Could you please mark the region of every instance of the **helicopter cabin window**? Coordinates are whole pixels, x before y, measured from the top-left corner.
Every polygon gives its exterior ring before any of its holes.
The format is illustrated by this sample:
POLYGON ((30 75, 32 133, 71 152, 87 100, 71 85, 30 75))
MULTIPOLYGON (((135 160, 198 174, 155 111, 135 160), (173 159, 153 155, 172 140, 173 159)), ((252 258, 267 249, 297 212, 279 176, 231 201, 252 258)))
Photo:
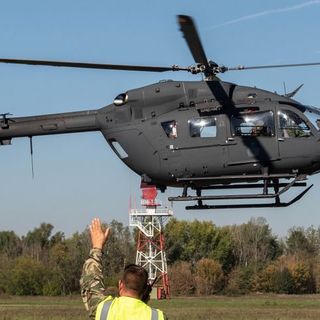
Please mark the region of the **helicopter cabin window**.
POLYGON ((189 124, 190 136, 193 137, 208 138, 212 138, 217 136, 216 119, 217 118, 200 118, 198 119, 189 120, 188 122, 189 124))
POLYGON ((245 113, 235 116, 231 116, 232 136, 247 136, 253 137, 260 136, 269 137, 274 136, 274 119, 272 110, 265 112, 253 112, 245 113))
POLYGON ((308 137, 312 134, 311 133, 310 129, 305 122, 305 121, 300 118, 297 114, 289 110, 280 110, 282 111, 278 111, 279 125, 281 134, 285 138, 307 137, 308 137))
POLYGON ((175 120, 171 120, 171 121, 162 122, 161 125, 166 134, 168 138, 174 139, 177 138, 177 122, 175 120))

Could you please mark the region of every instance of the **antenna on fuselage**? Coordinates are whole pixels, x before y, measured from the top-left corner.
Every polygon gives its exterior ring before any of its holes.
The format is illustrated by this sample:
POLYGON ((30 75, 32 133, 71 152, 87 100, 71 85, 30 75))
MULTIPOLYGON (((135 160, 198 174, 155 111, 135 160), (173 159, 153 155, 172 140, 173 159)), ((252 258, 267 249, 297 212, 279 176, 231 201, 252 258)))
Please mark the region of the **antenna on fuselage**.
POLYGON ((286 97, 287 93, 286 88, 286 84, 284 80, 283 84, 284 90, 284 94, 286 97))
POLYGON ((33 180, 34 178, 34 168, 33 153, 33 142, 32 138, 34 137, 30 136, 29 135, 30 143, 30 150, 31 162, 32 178, 33 180))

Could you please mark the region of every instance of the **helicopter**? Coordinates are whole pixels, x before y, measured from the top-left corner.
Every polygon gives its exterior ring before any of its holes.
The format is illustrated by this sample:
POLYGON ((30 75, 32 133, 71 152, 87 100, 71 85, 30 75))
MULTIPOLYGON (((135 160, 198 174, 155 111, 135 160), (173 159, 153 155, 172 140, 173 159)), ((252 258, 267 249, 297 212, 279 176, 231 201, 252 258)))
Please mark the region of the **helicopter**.
POLYGON ((169 197, 169 201, 191 201, 196 203, 185 209, 210 209, 276 207, 286 207, 301 199, 313 185, 307 186, 307 177, 320 172, 320 109, 304 105, 293 99, 302 86, 289 93, 281 95, 254 87, 248 87, 222 81, 217 75, 230 71, 320 65, 320 62, 293 64, 227 67, 208 60, 200 39, 195 23, 190 16, 178 15, 177 21, 196 64, 186 67, 175 65, 168 67, 104 64, 80 62, 33 60, 0 58, 1 63, 77 68, 154 72, 182 71, 203 75, 203 81, 179 81, 165 80, 143 87, 129 90, 116 96, 112 103, 100 109, 25 117, 11 117, 10 113, 0 114, 0 145, 10 145, 13 138, 29 137, 32 154, 32 137, 36 136, 93 131, 100 131, 120 160, 141 177, 141 187, 153 187, 165 192, 167 187, 175 187, 183 189, 180 196, 169 197), (297 196, 287 202, 282 202, 281 197, 293 187, 304 188, 297 196), (215 190, 237 190, 237 193, 216 194, 215 190), (221 200, 228 200, 229 204, 217 204, 221 200), (212 193, 203 196, 203 191, 212 193))

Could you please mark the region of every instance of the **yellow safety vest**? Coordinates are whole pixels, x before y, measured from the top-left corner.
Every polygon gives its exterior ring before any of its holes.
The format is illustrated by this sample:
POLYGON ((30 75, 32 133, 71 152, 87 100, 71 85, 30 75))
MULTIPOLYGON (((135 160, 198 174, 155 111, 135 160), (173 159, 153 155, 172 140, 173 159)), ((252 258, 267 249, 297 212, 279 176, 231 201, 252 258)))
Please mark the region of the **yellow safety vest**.
POLYGON ((96 313, 95 320, 164 320, 164 316, 162 311, 150 307, 141 300, 129 297, 124 297, 114 298, 110 296, 98 304, 96 313))

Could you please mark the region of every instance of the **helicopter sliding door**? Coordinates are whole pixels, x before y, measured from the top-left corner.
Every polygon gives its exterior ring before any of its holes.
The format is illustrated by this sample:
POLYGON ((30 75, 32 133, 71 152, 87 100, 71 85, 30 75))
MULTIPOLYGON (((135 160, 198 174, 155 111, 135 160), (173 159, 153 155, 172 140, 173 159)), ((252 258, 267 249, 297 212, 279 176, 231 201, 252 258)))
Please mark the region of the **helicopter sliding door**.
POLYGON ((241 174, 240 168, 247 173, 260 173, 262 167, 268 167, 272 166, 272 162, 279 159, 279 155, 278 142, 275 133, 275 126, 274 113, 273 109, 265 111, 254 111, 246 109, 230 116, 230 134, 227 139, 228 145, 228 160, 227 165, 229 174, 241 174))
POLYGON ((172 119, 165 120, 161 122, 161 127, 163 132, 160 138, 165 142, 161 153, 163 162, 169 175, 176 178, 200 177, 217 175, 217 173, 223 171, 226 158, 224 149, 226 134, 225 115, 206 116, 202 117, 192 109, 180 113, 178 122, 172 119))

